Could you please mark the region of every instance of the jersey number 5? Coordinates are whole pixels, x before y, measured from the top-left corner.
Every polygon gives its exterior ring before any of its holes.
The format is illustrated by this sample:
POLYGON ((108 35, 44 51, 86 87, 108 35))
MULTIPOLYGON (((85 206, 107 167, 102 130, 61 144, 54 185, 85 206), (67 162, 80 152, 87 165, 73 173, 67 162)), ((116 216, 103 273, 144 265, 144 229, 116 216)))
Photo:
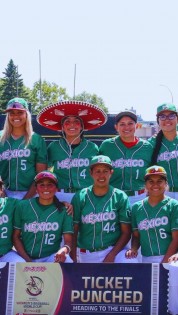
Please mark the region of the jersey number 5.
POLYGON ((26 170, 26 160, 21 160, 21 170, 26 170))

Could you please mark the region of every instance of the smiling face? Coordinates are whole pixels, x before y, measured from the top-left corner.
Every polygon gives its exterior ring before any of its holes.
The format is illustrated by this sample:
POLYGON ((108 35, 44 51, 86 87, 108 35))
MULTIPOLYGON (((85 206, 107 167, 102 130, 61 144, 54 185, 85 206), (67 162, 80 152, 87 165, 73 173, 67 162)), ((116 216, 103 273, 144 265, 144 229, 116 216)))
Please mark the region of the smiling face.
POLYGON ((166 111, 162 111, 158 116, 158 122, 160 127, 163 132, 176 132, 177 122, 178 121, 176 113, 173 112, 168 110, 164 110, 166 111), (165 120, 162 120, 163 119, 165 120))
POLYGON ((131 142, 134 141, 135 137, 135 133, 137 124, 136 125, 135 121, 128 116, 123 116, 125 117, 121 118, 117 124, 115 124, 115 128, 118 133, 123 141, 127 142, 131 142))
POLYGON ((109 166, 102 164, 98 164, 94 166, 93 166, 90 172, 90 173, 92 177, 94 182, 94 186, 99 188, 103 188, 108 187, 110 179, 112 175, 113 171, 109 166))
POLYGON ((26 111, 18 110, 14 109, 16 110, 11 110, 8 112, 8 116, 10 124, 11 124, 13 129, 19 128, 21 129, 25 129, 25 127, 27 116, 26 111))
POLYGON ((53 202, 53 198, 54 196, 57 191, 57 187, 55 183, 50 179, 44 178, 37 182, 36 186, 36 190, 39 195, 39 202, 42 204, 51 204, 53 202))
POLYGON ((83 128, 82 129, 82 124, 80 119, 78 117, 74 116, 68 116, 64 121, 62 126, 63 130, 65 133, 67 139, 70 138, 75 138, 79 136, 83 128))
POLYGON ((148 191, 148 195, 151 197, 158 197, 163 196, 165 191, 167 188, 167 183, 166 179, 159 175, 151 175, 146 179, 145 186, 146 190, 148 191))

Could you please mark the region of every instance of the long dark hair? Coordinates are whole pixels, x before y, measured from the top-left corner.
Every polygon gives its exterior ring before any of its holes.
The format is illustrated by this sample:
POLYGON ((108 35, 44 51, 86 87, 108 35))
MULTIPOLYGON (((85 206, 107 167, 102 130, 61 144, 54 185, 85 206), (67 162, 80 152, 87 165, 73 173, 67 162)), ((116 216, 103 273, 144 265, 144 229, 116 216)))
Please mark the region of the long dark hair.
POLYGON ((158 156, 162 143, 163 136, 163 132, 164 131, 160 130, 157 135, 156 138, 155 149, 154 147, 153 153, 151 159, 151 165, 155 165, 157 164, 157 160, 158 156))
POLYGON ((63 206, 64 208, 64 203, 59 201, 59 199, 55 196, 57 195, 54 195, 53 200, 53 201, 55 205, 59 211, 62 211, 63 206))

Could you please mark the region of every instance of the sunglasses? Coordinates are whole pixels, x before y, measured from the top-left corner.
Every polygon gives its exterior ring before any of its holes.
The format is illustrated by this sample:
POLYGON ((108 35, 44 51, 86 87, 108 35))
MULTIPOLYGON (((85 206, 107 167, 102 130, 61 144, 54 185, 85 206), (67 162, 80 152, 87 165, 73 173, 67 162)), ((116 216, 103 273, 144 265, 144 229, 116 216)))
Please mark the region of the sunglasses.
POLYGON ((22 104, 18 103, 10 103, 7 107, 6 111, 7 110, 16 109, 21 109, 25 110, 24 106, 22 104))
POLYGON ((165 169, 163 167, 157 166, 159 167, 151 167, 146 170, 146 172, 145 176, 147 177, 148 175, 159 174, 157 175, 162 175, 166 177, 167 175, 165 169))
POLYGON ((177 114, 175 113, 171 113, 168 115, 162 114, 157 117, 162 121, 165 121, 166 119, 171 120, 175 119, 177 116, 177 114))

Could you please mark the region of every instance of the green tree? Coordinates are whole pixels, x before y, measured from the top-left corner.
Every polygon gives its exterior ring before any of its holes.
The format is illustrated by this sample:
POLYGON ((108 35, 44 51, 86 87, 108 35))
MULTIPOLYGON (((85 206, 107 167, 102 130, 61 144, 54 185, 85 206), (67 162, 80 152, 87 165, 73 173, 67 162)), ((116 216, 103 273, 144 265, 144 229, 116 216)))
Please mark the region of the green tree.
POLYGON ((28 94, 26 89, 23 83, 23 79, 21 78, 21 74, 18 73, 18 69, 16 65, 14 63, 12 59, 11 58, 7 66, 7 67, 4 72, 3 71, 4 77, 0 80, 2 80, 2 84, 0 86, 0 91, 1 99, 0 103, 1 107, 0 111, 3 112, 6 107, 7 102, 11 99, 18 96, 18 97, 22 97, 28 100, 28 94))
POLYGON ((96 94, 90 94, 85 91, 84 91, 80 94, 78 94, 75 98, 75 100, 79 101, 88 102, 97 106, 101 108, 106 112, 104 113, 108 113, 108 108, 106 107, 104 102, 102 98, 97 96, 96 94))
POLYGON ((33 88, 30 95, 30 101, 32 104, 32 112, 33 114, 37 114, 42 108, 50 104, 56 103, 60 101, 61 100, 65 100, 69 99, 69 97, 66 92, 66 89, 58 86, 58 85, 54 83, 50 83, 45 80, 41 82, 41 85, 39 81, 38 81, 34 83, 33 88))

